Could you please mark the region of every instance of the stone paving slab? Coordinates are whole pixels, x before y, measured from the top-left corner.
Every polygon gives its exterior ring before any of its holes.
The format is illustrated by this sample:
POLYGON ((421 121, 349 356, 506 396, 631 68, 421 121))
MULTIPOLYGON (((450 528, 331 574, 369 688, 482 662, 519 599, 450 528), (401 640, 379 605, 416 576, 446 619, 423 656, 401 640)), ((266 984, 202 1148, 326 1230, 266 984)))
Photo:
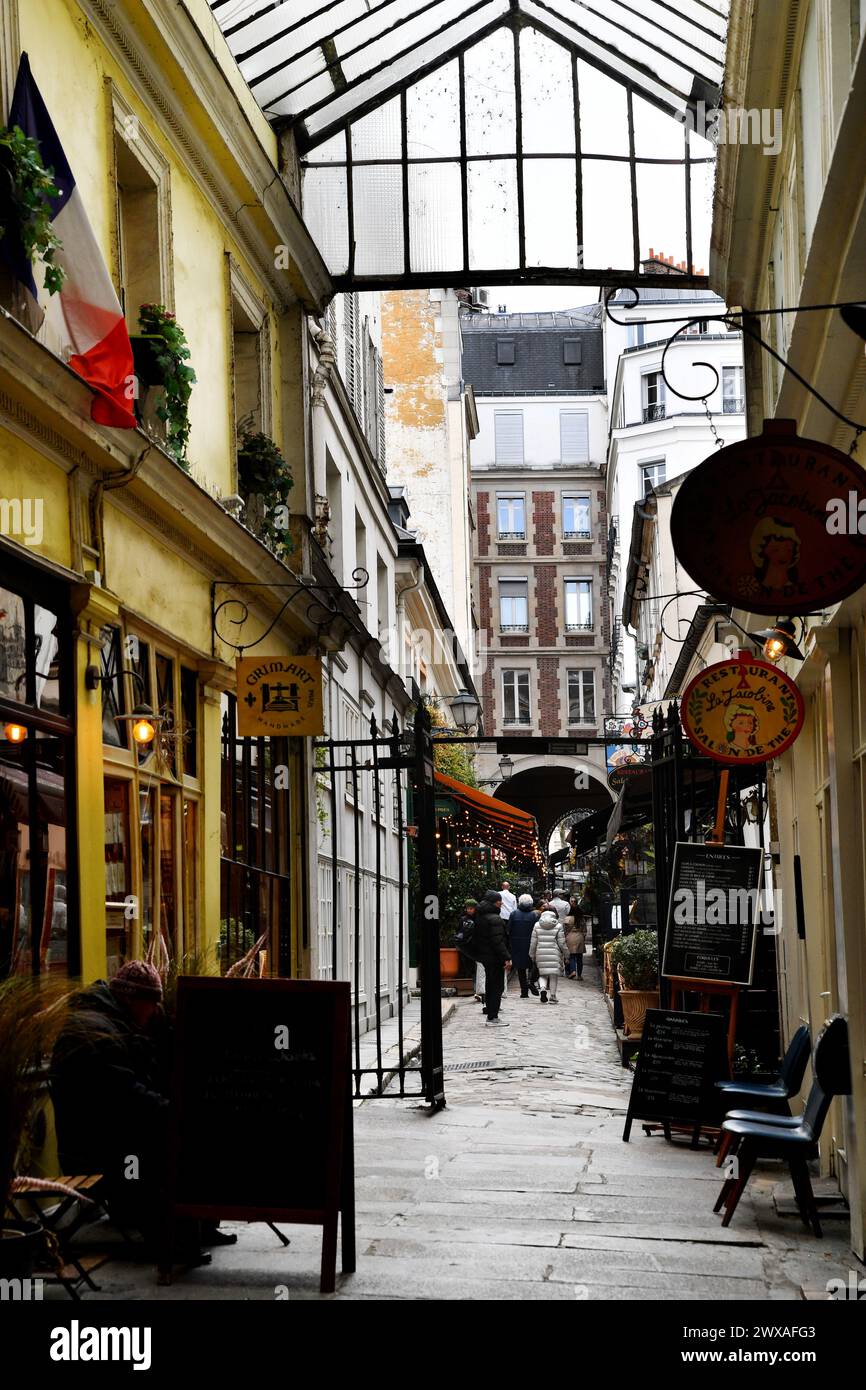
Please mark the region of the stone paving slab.
MULTIPOLYGON (((336 1300, 583 1301, 773 1301, 820 1295, 827 1281, 856 1267, 842 1224, 828 1224, 823 1242, 806 1234, 798 1220, 779 1216, 772 1199, 783 1174, 771 1165, 754 1177, 729 1229, 711 1210, 722 1177, 710 1152, 645 1136, 637 1125, 628 1145, 621 1138, 632 1074, 621 1067, 606 1007, 591 976, 582 984, 562 981, 560 1005, 554 1008, 509 996, 503 1014, 514 1026, 489 1030, 472 1000, 442 1001, 451 1016, 444 1033, 447 1107, 433 1116, 414 1099, 369 1099, 355 1106, 358 1271, 338 1278, 336 1300), (488 1069, 449 1071, 449 1064, 484 1061, 488 1069)), ((293 1300, 317 1299, 321 1234, 313 1227, 284 1228, 292 1243, 285 1251, 265 1226, 226 1224, 240 1234, 237 1246, 216 1249, 211 1267, 190 1271, 168 1288, 157 1288, 152 1268, 118 1259, 100 1270, 101 1293, 85 1293, 84 1302, 98 1298, 268 1300, 283 1285, 293 1300)), ((49 1287, 45 1297, 66 1297, 49 1287)))

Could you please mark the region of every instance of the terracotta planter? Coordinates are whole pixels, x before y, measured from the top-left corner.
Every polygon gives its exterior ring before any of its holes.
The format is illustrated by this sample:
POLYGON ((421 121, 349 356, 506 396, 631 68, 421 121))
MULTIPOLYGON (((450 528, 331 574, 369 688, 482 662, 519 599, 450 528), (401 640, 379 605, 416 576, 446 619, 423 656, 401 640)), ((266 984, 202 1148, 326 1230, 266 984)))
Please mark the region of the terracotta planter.
POLYGON ((444 979, 450 979, 457 978, 460 974, 460 954, 457 948, 440 947, 440 976, 444 979))
POLYGON ((642 1036, 644 1022, 647 1009, 659 1007, 659 990, 629 990, 620 988, 619 995, 623 1012, 623 1031, 625 1036, 631 1038, 638 1038, 642 1036))

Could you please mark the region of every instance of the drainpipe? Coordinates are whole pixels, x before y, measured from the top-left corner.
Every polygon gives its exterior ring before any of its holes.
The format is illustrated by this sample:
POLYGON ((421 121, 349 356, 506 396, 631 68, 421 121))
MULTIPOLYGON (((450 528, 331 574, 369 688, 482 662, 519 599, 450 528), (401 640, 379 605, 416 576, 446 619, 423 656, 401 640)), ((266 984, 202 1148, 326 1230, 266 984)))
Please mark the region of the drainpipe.
POLYGON ((402 640, 403 636, 403 620, 405 616, 405 599, 408 593, 417 592, 421 587, 424 577, 424 569, 420 562, 414 561, 417 568, 417 579, 396 590, 396 618, 397 638, 400 645, 400 665, 402 665, 405 644, 402 640))

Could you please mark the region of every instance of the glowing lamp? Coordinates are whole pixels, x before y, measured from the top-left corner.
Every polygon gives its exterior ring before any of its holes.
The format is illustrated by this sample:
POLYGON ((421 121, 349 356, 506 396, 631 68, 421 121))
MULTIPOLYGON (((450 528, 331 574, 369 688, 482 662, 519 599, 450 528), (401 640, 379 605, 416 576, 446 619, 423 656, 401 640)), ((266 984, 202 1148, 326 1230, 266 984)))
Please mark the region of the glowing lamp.
POLYGON ((21 744, 27 738, 27 731, 25 727, 16 723, 9 723, 5 725, 4 731, 7 741, 13 744, 21 744))

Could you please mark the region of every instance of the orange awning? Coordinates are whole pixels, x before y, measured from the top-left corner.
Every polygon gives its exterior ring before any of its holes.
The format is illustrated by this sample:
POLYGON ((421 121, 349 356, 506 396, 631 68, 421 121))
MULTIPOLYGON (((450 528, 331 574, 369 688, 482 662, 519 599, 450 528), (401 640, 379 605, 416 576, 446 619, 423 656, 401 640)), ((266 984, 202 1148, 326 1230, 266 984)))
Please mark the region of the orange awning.
POLYGON ((483 826, 485 838, 495 845, 511 850, 533 852, 538 846, 537 824, 533 815, 467 785, 437 770, 435 776, 437 787, 452 797, 475 824, 483 826))

